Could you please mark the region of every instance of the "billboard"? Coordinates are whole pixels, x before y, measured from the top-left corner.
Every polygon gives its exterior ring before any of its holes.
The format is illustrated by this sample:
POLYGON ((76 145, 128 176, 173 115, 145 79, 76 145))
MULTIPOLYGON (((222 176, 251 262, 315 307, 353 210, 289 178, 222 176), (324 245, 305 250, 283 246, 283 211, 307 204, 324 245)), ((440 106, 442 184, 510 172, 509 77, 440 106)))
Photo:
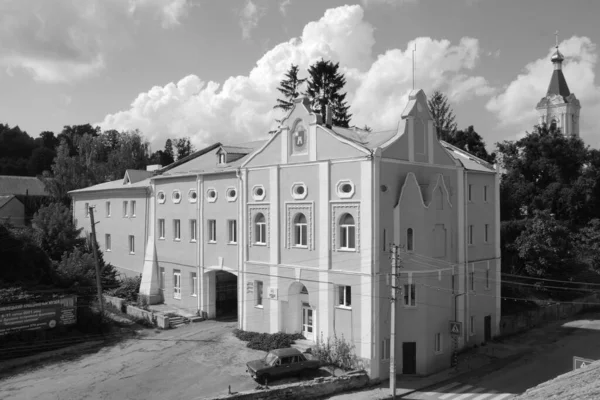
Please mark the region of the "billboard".
POLYGON ((23 303, 0 306, 0 337, 5 335, 22 331, 29 331, 51 329, 59 326, 72 325, 76 323, 77 296, 71 296, 58 299, 33 303, 23 303))

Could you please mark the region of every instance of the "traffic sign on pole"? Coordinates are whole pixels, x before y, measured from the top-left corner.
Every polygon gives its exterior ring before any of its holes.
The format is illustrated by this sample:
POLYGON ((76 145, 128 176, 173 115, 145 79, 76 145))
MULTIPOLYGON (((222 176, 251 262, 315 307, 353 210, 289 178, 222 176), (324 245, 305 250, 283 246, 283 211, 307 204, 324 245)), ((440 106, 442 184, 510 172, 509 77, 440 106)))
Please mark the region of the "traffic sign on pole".
POLYGON ((461 336, 462 332, 462 322, 454 321, 450 321, 450 332, 451 336, 461 336))
POLYGON ((586 367, 588 365, 594 362, 595 360, 578 357, 574 356, 573 359, 573 370, 586 367))

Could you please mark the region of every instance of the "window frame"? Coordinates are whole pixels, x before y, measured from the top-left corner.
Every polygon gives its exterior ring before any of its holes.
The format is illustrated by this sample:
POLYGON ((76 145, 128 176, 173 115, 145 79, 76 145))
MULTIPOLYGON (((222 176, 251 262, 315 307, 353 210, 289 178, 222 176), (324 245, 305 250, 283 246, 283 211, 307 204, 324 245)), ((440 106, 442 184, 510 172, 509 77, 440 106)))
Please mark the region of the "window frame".
POLYGON ((337 289, 336 304, 336 308, 352 309, 352 287, 349 285, 336 285, 337 289))
POLYGON ((173 240, 176 241, 181 241, 181 220, 179 219, 173 219, 173 240))
POLYGON ((468 202, 473 202, 473 195, 472 197, 473 191, 472 192, 473 187, 473 184, 468 184, 468 202))
POLYGON ((484 185, 483 188, 483 199, 485 203, 488 203, 488 185, 484 185))
POLYGON ((111 238, 111 234, 107 233, 105 233, 105 250, 106 252, 110 252, 112 251, 111 238))
POLYGON ((216 228, 216 220, 214 219, 208 219, 207 222, 207 242, 212 244, 217 243, 216 228))
POLYGON ((106 218, 110 218, 111 216, 111 202, 106 200, 105 205, 106 218))
POLYGON ((472 245, 474 244, 473 240, 474 232, 474 226, 472 225, 468 225, 467 237, 468 245, 472 245))
POLYGON ((403 299, 403 307, 406 308, 416 308, 417 306, 416 298, 417 296, 416 290, 416 286, 414 283, 411 282, 403 284, 403 291, 402 295, 403 299), (412 297, 406 294, 410 291, 411 288, 413 290, 411 291, 412 297))
POLYGON ((90 210, 89 202, 85 202, 87 203, 84 203, 85 213, 85 218, 89 218, 90 217, 90 213, 89 208, 90 210))
POLYGON ((266 246, 267 242, 267 238, 266 232, 267 234, 266 218, 264 214, 259 212, 255 215, 253 225, 254 223, 255 232, 253 240, 254 245, 266 246), (261 221, 258 221, 259 217, 263 217, 261 221))
POLYGON ((414 252, 414 230, 412 227, 408 227, 406 233, 406 251, 409 252, 414 252))
POLYGON ((434 338, 434 354, 442 354, 443 352, 443 338, 440 331, 439 333, 435 333, 434 338))
POLYGON ((470 271, 469 274, 469 290, 472 292, 476 291, 475 290, 475 273, 474 271, 470 271))
POLYGON ((197 297, 198 295, 197 291, 198 287, 198 279, 197 274, 196 272, 192 272, 190 273, 191 291, 191 296, 193 297, 197 297))
POLYGON ((127 200, 126 200, 124 201, 123 202, 123 213, 122 217, 124 218, 128 218, 128 209, 129 205, 127 200))
POLYGON ((131 200, 130 203, 130 209, 131 217, 134 218, 136 217, 136 200, 131 200))
POLYGON ((356 251, 356 221, 353 215, 349 213, 343 213, 339 221, 340 243, 339 250, 344 251, 356 251), (352 217, 353 224, 342 223, 346 218, 346 216, 352 217), (353 238, 352 243, 354 247, 349 247, 351 240, 353 238))
POLYGON ((159 289, 163 291, 165 290, 165 275, 166 277, 165 268, 163 267, 159 267, 159 289))
POLYGON ((469 325, 469 336, 474 336, 475 334, 475 316, 473 315, 470 316, 469 325))
POLYGON ((181 270, 175 269, 173 271, 173 298, 176 299, 181 300, 181 270))
POLYGON ((191 242, 197 242, 198 231, 197 228, 197 220, 195 219, 190 219, 189 221, 190 241, 191 242))
POLYGON ((304 213, 300 212, 294 216, 293 224, 294 234, 293 248, 308 249, 308 221, 304 213), (304 222, 299 222, 299 218, 304 218, 304 222))
POLYGON ((166 233, 165 220, 164 218, 160 218, 159 220, 158 218, 158 228, 159 240, 165 240, 166 233))
POLYGON ((489 224, 484 224, 484 241, 485 243, 489 243, 489 224))
POLYGON ((491 288, 490 283, 490 269, 488 268, 486 268, 485 287, 486 290, 489 290, 491 288))
POLYGON ((128 235, 129 249, 129 253, 130 255, 134 255, 135 253, 135 236, 133 235, 128 235))
POLYGON ((237 237, 238 233, 237 228, 237 220, 235 219, 229 219, 231 220, 227 220, 228 238, 228 244, 237 244, 237 237), (232 233, 232 227, 233 229, 233 236, 232 233))
POLYGON ((263 292, 264 288, 263 281, 255 280, 254 283, 254 295, 255 305, 254 303, 255 308, 263 308, 264 306, 264 297, 263 292))

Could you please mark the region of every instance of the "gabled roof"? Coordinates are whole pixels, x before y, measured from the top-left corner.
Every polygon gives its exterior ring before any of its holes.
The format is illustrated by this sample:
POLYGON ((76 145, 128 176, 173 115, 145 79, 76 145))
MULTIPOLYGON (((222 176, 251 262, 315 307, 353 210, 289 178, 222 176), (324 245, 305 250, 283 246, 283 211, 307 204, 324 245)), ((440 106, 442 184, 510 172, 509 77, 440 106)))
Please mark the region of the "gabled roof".
POLYGON ((453 157, 453 159, 458 160, 462 164, 465 169, 473 171, 487 172, 496 173, 496 170, 493 165, 463 150, 444 141, 440 140, 440 143, 449 155, 453 157))
POLYGON ((236 146, 222 145, 220 149, 221 149, 227 153, 232 154, 248 154, 254 150, 252 148, 242 147, 236 146))
POLYGON ((10 202, 11 200, 15 199, 15 201, 19 201, 20 200, 16 199, 15 195, 0 195, 0 209, 10 202))
POLYGON ((129 184, 136 183, 145 179, 152 177, 154 173, 150 171, 139 170, 129 169, 125 171, 125 175, 123 181, 124 184, 129 184))
POLYGON ((25 195, 44 196, 48 196, 45 186, 42 180, 41 180, 36 177, 12 176, 0 175, 0 195, 25 195))
MULTIPOLYGON (((353 128, 345 128, 336 126, 332 126, 330 130, 348 140, 360 145, 368 150, 372 150, 382 145, 391 139, 397 133, 397 129, 374 132, 369 132, 361 129, 353 128)), ((326 127, 322 126, 323 128, 327 129, 326 127)))

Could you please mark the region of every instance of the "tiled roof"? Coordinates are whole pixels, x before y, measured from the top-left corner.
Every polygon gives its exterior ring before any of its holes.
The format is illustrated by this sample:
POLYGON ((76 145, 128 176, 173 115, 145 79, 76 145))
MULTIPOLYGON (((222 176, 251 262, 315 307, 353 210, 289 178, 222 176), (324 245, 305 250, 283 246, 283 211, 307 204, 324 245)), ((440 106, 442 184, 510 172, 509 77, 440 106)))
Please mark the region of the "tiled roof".
POLYGON ((398 131, 397 129, 374 132, 369 132, 361 129, 353 128, 346 128, 334 126, 330 129, 335 133, 353 142, 371 150, 376 148, 382 145, 392 138, 398 131))
POLYGON ((460 162, 466 170, 485 172, 496 172, 496 171, 493 165, 463 150, 444 141, 440 141, 440 142, 449 155, 460 162))
POLYGON ((35 177, 13 176, 0 176, 0 195, 23 195, 48 196, 43 181, 35 177))
POLYGON ((14 198, 16 197, 13 195, 0 195, 0 208, 1 208, 14 198))

